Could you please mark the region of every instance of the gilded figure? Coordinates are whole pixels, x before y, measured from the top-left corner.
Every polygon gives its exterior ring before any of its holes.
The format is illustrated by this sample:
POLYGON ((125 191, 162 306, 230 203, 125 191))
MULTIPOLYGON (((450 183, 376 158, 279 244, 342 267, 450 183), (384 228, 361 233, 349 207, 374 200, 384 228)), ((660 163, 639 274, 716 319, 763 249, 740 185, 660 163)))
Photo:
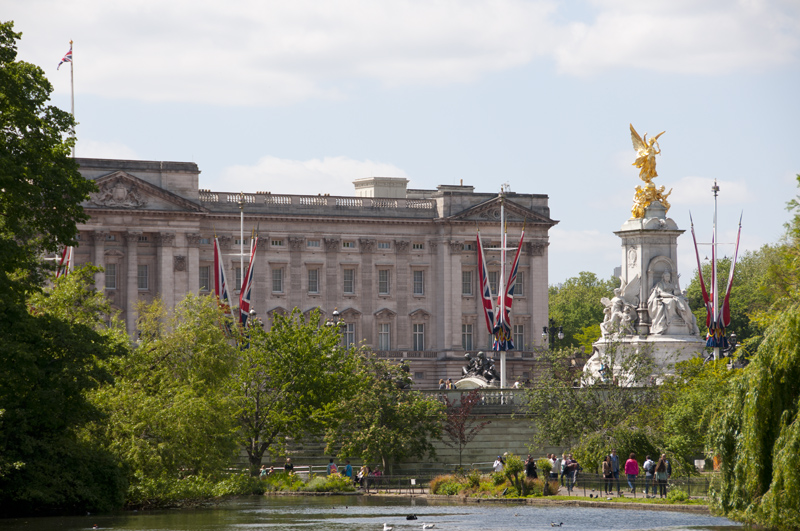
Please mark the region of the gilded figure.
POLYGON ((664 134, 665 130, 649 140, 646 132, 643 138, 639 135, 630 123, 631 137, 634 149, 637 151, 637 157, 633 165, 640 169, 640 177, 645 183, 650 183, 653 178, 657 177, 656 166, 656 156, 661 153, 660 147, 657 141, 660 136, 664 134))

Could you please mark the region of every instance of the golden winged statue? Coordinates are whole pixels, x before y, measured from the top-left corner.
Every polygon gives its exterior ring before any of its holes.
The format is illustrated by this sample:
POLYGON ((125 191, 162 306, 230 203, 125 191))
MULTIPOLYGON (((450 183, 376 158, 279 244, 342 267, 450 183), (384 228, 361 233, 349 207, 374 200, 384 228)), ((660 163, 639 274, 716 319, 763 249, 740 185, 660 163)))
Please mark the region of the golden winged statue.
POLYGON ((633 165, 640 169, 640 177, 645 183, 650 183, 653 178, 657 177, 656 166, 656 155, 661 153, 657 139, 666 132, 663 131, 654 137, 648 140, 646 132, 643 138, 639 135, 630 123, 631 137, 634 149, 637 151, 637 157, 633 165))

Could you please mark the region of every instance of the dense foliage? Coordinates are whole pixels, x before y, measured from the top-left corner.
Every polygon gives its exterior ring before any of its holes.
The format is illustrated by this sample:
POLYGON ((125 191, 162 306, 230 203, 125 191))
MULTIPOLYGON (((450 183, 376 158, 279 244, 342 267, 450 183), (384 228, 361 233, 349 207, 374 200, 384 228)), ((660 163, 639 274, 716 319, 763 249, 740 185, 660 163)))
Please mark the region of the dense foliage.
POLYGON ((581 272, 578 277, 569 278, 562 284, 549 287, 549 316, 559 326, 563 328, 564 340, 557 340, 551 347, 583 346, 587 351, 591 351, 591 344, 600 337, 600 324, 604 320, 603 306, 599 300, 603 297, 612 297, 614 288, 619 287, 619 279, 613 278, 606 280, 600 280, 594 273, 586 272, 581 272))
POLYGON ((368 356, 362 356, 356 376, 357 392, 345 397, 328 410, 328 428, 325 433, 326 451, 332 454, 337 447, 339 455, 359 458, 365 462, 380 462, 386 472, 391 472, 392 464, 411 457, 436 456, 431 440, 440 438, 444 417, 444 405, 432 398, 410 389, 411 382, 405 366, 399 366, 368 356))

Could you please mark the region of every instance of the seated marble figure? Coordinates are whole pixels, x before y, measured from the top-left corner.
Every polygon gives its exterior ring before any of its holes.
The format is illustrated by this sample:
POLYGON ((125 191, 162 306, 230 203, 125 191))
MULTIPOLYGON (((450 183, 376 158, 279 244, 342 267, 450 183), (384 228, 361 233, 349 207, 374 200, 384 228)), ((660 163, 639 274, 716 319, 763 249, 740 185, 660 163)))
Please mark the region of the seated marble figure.
POLYGON ((669 333, 670 325, 678 320, 682 320, 688 328, 689 335, 698 335, 699 331, 695 318, 689 307, 688 301, 677 284, 672 282, 672 276, 670 271, 664 271, 661 280, 654 285, 650 293, 647 304, 650 321, 650 333, 660 335, 669 333))

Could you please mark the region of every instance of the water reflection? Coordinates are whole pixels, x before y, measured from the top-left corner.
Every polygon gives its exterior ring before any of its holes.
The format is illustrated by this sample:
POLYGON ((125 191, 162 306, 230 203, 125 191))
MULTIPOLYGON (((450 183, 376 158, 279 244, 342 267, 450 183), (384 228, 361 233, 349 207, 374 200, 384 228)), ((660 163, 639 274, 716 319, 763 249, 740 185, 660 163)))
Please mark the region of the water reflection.
POLYGON ((131 512, 109 515, 95 515, 76 517, 0 520, 0 530, 21 529, 32 531, 84 531, 97 524, 99 529, 137 531, 283 531, 287 530, 382 531, 384 522, 398 531, 422 530, 422 523, 435 524, 434 530, 469 531, 487 531, 517 529, 553 529, 552 524, 564 523, 559 529, 603 530, 688 529, 709 530, 739 527, 735 523, 723 518, 684 513, 637 510, 579 508, 573 507, 543 507, 498 504, 460 505, 414 498, 377 498, 353 496, 326 496, 321 497, 250 497, 233 499, 216 506, 202 509, 131 512), (417 520, 406 520, 412 514, 417 516, 417 520))

